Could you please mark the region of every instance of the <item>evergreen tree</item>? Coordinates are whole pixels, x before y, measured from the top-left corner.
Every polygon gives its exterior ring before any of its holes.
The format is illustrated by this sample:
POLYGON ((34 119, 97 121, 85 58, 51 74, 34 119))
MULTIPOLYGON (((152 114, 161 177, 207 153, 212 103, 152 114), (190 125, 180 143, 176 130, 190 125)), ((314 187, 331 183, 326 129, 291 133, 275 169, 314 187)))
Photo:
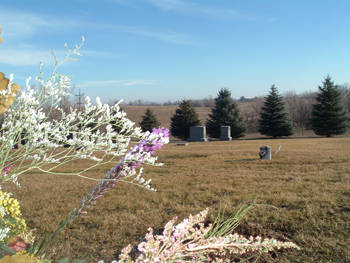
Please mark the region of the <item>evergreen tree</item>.
POLYGON ((263 135, 270 136, 274 138, 282 136, 289 136, 293 135, 293 129, 291 121, 288 117, 288 115, 285 111, 285 103, 282 97, 278 92, 277 88, 273 84, 268 96, 265 99, 264 105, 261 109, 260 118, 258 121, 259 125, 258 131, 263 135))
POLYGON ((215 106, 211 109, 213 114, 208 114, 211 119, 207 119, 206 126, 206 130, 208 135, 213 138, 219 138, 221 134, 221 126, 230 126, 231 134, 231 138, 239 138, 244 136, 247 129, 247 127, 235 101, 231 96, 231 92, 226 88, 222 88, 219 92, 217 98, 215 98, 215 106))
POLYGON ((198 115, 191 102, 191 100, 183 100, 180 104, 178 109, 176 109, 176 113, 171 117, 171 124, 170 131, 173 136, 183 140, 187 140, 190 136, 190 127, 195 126, 200 126, 201 124, 200 119, 199 121, 198 115))
POLYGON ((317 103, 313 105, 313 110, 311 120, 311 127, 317 135, 325 136, 330 137, 333 135, 337 135, 345 133, 347 129, 347 117, 341 105, 341 95, 340 91, 337 86, 331 81, 331 77, 327 76, 323 83, 323 87, 318 86, 319 91, 316 97, 317 103))
POLYGON ((142 116, 142 120, 139 124, 143 132, 147 131, 152 132, 152 129, 160 126, 160 124, 157 119, 156 115, 154 115, 153 111, 148 107, 145 112, 146 113, 142 116))

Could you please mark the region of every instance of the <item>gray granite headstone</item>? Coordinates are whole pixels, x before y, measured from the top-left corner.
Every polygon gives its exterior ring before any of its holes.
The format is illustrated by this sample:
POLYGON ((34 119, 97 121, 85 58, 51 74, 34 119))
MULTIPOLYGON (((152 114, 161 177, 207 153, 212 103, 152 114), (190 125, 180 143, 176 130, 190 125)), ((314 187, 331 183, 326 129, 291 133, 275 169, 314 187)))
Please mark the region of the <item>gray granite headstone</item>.
POLYGON ((206 142, 209 140, 206 137, 206 127, 204 126, 194 126, 190 127, 190 138, 187 139, 188 142, 206 142))
POLYGON ((221 126, 221 135, 219 139, 223 141, 233 140, 232 139, 232 137, 230 135, 230 126, 221 126))
POLYGON ((259 153, 260 159, 267 160, 271 160, 271 150, 270 146, 262 146, 260 147, 260 151, 259 153))

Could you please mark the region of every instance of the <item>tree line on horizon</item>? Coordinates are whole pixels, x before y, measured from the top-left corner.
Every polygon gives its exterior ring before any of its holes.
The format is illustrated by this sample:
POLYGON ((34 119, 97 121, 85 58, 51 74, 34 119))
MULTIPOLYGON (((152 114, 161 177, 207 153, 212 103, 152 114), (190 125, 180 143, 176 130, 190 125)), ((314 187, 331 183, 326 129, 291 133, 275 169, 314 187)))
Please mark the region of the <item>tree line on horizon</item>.
MULTIPOLYGON (((235 100, 231 97, 231 93, 227 88, 223 88, 219 91, 207 120, 205 124, 207 135, 212 138, 220 138, 220 126, 231 126, 231 138, 239 138, 244 137, 247 130, 247 123, 253 120, 257 120, 257 131, 263 135, 274 138, 286 136, 290 136, 294 134, 293 128, 296 123, 304 129, 312 129, 316 135, 329 137, 336 135, 344 134, 347 130, 349 120, 344 108, 350 111, 350 94, 348 85, 339 86, 334 84, 330 76, 326 76, 322 87, 318 85, 318 92, 314 93, 305 93, 300 95, 290 92, 283 97, 278 91, 276 86, 272 85, 268 95, 262 99, 254 101, 252 105, 253 109, 250 118, 248 114, 244 118, 241 113, 235 100), (347 100, 345 102, 348 107, 343 107, 344 104, 344 93, 347 100)), ((173 136, 182 140, 187 140, 190 136, 190 126, 203 126, 191 100, 182 100, 171 119, 171 124, 170 131, 173 136)), ((147 108, 140 124, 143 131, 149 130, 160 125, 151 108, 147 108)))
MULTIPOLYGON (((301 127, 303 132, 306 130, 312 130, 318 135, 330 137, 331 136, 345 133, 348 126, 348 119, 347 114, 350 114, 350 87, 348 84, 340 85, 335 85, 328 75, 322 83, 324 85, 318 87, 318 92, 305 92, 301 94, 297 94, 294 92, 288 92, 281 95, 273 84, 268 95, 264 97, 256 97, 247 105, 251 108, 242 112, 239 108, 237 103, 247 100, 242 97, 237 101, 231 97, 231 92, 226 88, 222 88, 218 93, 216 98, 209 98, 207 102, 212 101, 211 114, 209 114, 205 123, 201 123, 197 114, 193 100, 182 100, 171 119, 170 131, 173 136, 186 141, 190 135, 190 126, 206 126, 207 135, 212 138, 220 138, 220 126, 231 126, 231 138, 239 138, 244 137, 246 132, 258 132, 263 135, 274 138, 292 135, 296 126, 301 127)), ((160 125, 156 116, 149 107, 145 111, 139 124, 142 129, 151 131, 151 129, 160 125)), ((61 101, 60 107, 67 113, 71 110, 69 98, 61 101)), ((50 119, 59 119, 60 115, 57 110, 50 113, 50 119)), ((94 129, 94 121, 90 126, 94 129)), ((3 120, 0 115, 0 125, 3 120)))
MULTIPOLYGON (((152 101, 148 101, 148 100, 144 101, 143 99, 137 99, 139 100, 130 101, 127 103, 123 102, 121 105, 128 106, 176 106, 180 105, 182 101, 180 100, 173 101, 173 102, 169 100, 163 103, 160 103, 152 101)), ((209 94, 208 98, 200 99, 191 99, 192 105, 195 107, 213 107, 215 104, 215 100, 209 94)), ((251 98, 246 98, 242 96, 236 101, 241 102, 250 102, 254 101, 257 97, 251 98)))

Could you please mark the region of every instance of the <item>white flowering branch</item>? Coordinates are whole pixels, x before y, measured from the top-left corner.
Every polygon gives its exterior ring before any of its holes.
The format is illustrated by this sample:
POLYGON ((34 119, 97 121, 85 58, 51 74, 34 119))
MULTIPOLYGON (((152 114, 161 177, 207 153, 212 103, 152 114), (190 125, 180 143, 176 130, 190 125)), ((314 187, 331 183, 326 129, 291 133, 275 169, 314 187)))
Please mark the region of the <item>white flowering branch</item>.
MULTIPOLYGON (((62 62, 58 62, 52 50, 52 54, 55 61, 55 69, 49 78, 45 79, 40 64, 40 76, 35 79, 40 85, 41 89, 39 93, 29 85, 29 78, 26 84, 26 89, 18 94, 14 104, 9 108, 4 117, 4 122, 0 129, 0 168, 2 172, 0 184, 6 181, 12 181, 18 184, 17 179, 19 175, 24 174, 33 169, 37 169, 44 173, 76 175, 86 178, 84 173, 97 166, 109 163, 117 157, 127 154, 124 161, 129 162, 132 158, 137 159, 134 155, 130 155, 127 150, 132 140, 138 141, 147 139, 150 133, 143 133, 140 128, 133 128, 134 123, 126 118, 126 113, 120 110, 119 102, 112 106, 102 104, 99 98, 96 99, 97 106, 92 105, 90 98, 86 97, 84 110, 79 112, 75 109, 71 109, 70 113, 66 114, 64 110, 58 107, 60 100, 71 95, 67 92, 71 85, 69 77, 58 73, 58 68, 63 62, 73 60, 72 55, 80 55, 78 51, 84 42, 80 46, 76 46, 72 52, 66 45, 67 55, 62 62), (87 159, 93 161, 90 166, 80 171, 68 173, 60 171, 58 168, 77 159, 87 159), (50 113, 54 110, 59 111, 61 116, 57 119, 49 121, 50 113), (17 144, 20 137, 25 143, 22 147, 16 150, 12 150, 17 144), (45 114, 43 106, 49 104, 49 112, 45 114), (111 124, 119 129, 119 134, 114 130, 111 124), (97 152, 103 153, 101 158, 96 156, 97 152), (11 166, 12 170, 5 169, 11 166)), ((146 155, 141 162, 154 165, 156 158, 146 155)), ((1 93, 16 95, 11 93, 12 75, 7 88, 9 89, 1 93)), ((137 153, 143 155, 141 148, 137 153)))

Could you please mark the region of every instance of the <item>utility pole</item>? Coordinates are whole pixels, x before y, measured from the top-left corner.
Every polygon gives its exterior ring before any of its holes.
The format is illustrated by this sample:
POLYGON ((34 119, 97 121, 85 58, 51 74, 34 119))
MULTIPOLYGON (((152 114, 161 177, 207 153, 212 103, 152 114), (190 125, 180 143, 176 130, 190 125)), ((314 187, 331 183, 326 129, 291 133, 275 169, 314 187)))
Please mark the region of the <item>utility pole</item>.
POLYGON ((79 95, 74 94, 76 95, 74 96, 77 96, 79 101, 77 104, 79 105, 79 113, 80 111, 80 105, 84 103, 81 102, 81 99, 84 94, 85 93, 81 94, 80 92, 80 88, 79 90, 79 95))

